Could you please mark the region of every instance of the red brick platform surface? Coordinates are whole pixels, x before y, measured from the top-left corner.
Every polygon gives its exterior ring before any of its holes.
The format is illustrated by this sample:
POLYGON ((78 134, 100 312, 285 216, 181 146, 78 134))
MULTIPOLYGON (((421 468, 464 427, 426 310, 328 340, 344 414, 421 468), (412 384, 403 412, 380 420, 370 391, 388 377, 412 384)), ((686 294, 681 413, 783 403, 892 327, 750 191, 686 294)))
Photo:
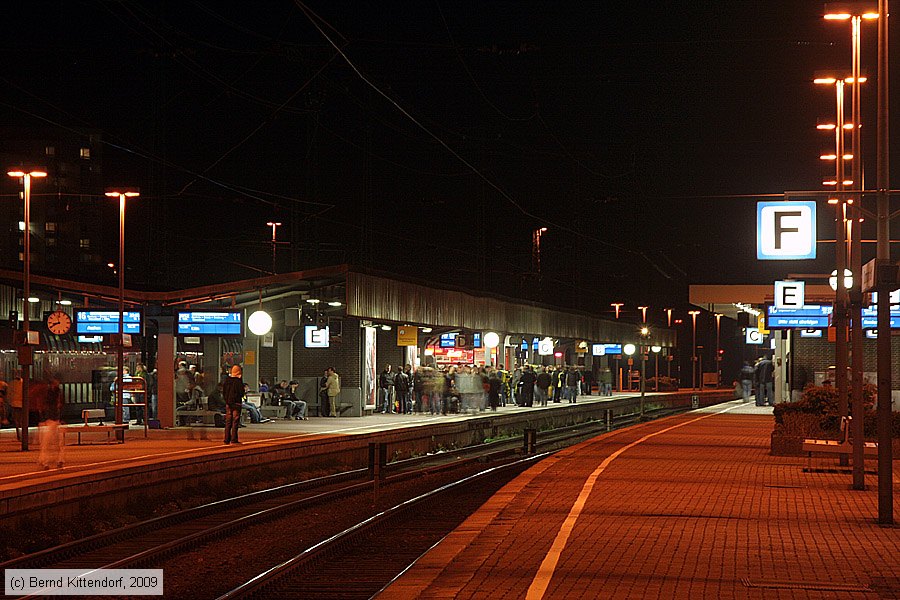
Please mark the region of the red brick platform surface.
MULTIPOLYGON (((900 529, 877 526, 877 478, 867 474, 867 491, 852 491, 850 474, 827 472, 804 473, 806 458, 772 457, 767 453, 773 418, 752 407, 732 403, 615 432, 555 454, 519 476, 380 595, 384 598, 691 598, 868 598, 900 598, 900 529)), ((895 519, 900 520, 900 497, 896 461, 894 465, 895 519)), ((816 458, 813 467, 835 470, 835 458, 816 458)), ((876 462, 867 460, 867 470, 874 470, 876 462)))

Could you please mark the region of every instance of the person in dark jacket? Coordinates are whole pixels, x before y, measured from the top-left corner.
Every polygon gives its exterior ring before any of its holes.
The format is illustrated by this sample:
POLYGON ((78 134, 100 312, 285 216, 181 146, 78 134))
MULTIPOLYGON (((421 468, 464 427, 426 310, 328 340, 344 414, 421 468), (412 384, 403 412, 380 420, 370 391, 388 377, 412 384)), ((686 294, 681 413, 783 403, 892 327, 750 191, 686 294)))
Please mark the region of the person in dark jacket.
POLYGON ((325 417, 329 417, 331 413, 330 410, 330 403, 327 391, 328 371, 327 368, 319 381, 319 416, 325 417))
POLYGON ((774 365, 768 356, 764 356, 757 364, 755 369, 757 385, 756 406, 764 406, 767 404, 771 406, 775 405, 774 390, 774 365))
POLYGON ((379 375, 379 386, 382 397, 382 413, 393 413, 393 404, 394 376, 393 376, 390 364, 386 364, 384 371, 379 375))
POLYGON ((565 376, 566 390, 566 397, 570 403, 577 403, 578 387, 580 380, 580 373, 573 367, 569 367, 569 369, 565 376))
POLYGON ((228 444, 232 443, 239 444, 238 435, 244 392, 244 384, 242 380, 242 368, 238 365, 233 365, 230 371, 230 375, 223 384, 223 395, 226 407, 225 432, 224 444, 228 444))
POLYGON ((522 375, 520 381, 522 396, 522 405, 528 407, 532 407, 534 398, 534 386, 536 381, 536 377, 532 367, 528 365, 522 375))
POLYGON ((538 396, 537 396, 540 406, 547 406, 549 389, 551 382, 551 376, 546 367, 542 367, 541 371, 536 378, 536 389, 538 396))
POLYGON ((500 393, 501 391, 501 381, 498 375, 497 371, 492 370, 488 377, 488 403, 492 411, 496 411, 501 401, 500 393))

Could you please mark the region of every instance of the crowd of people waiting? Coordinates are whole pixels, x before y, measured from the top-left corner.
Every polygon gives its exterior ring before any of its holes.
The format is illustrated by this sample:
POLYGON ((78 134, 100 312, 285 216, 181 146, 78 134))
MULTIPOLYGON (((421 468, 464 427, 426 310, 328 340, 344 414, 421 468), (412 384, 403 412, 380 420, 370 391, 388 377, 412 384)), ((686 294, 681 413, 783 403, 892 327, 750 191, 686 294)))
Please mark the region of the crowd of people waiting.
MULTIPOLYGON (((463 413, 496 410, 498 406, 513 405, 525 407, 545 406, 549 403, 576 402, 579 395, 591 394, 592 380, 590 371, 583 372, 576 367, 567 365, 551 366, 518 365, 511 371, 490 366, 454 365, 421 367, 413 372, 411 365, 391 367, 388 363, 378 377, 378 410, 382 413, 427 413, 434 414, 463 413)), ((611 375, 606 368, 601 374, 600 388, 602 394, 611 395, 611 375)))

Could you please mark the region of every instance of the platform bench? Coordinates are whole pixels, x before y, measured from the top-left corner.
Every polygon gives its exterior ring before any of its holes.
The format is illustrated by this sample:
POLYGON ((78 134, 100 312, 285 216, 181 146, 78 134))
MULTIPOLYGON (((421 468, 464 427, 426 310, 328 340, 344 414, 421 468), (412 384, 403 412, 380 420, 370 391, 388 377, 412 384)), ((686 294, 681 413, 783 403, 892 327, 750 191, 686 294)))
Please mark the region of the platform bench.
MULTIPOLYGON (((842 417, 840 426, 841 440, 808 439, 804 439, 802 445, 802 451, 808 454, 808 465, 811 469, 812 454, 815 452, 821 453, 842 454, 850 455, 853 451, 853 446, 849 438, 851 417, 842 417)), ((863 454, 870 457, 877 456, 877 443, 873 442, 864 442, 863 449, 863 454)))
POLYGON ((82 445, 82 434, 87 433, 106 432, 107 436, 106 444, 112 443, 111 433, 116 432, 115 441, 123 444, 125 440, 124 433, 130 426, 126 423, 122 424, 112 424, 108 425, 102 424, 93 424, 71 425, 62 428, 64 435, 73 433, 77 435, 77 445, 82 445))

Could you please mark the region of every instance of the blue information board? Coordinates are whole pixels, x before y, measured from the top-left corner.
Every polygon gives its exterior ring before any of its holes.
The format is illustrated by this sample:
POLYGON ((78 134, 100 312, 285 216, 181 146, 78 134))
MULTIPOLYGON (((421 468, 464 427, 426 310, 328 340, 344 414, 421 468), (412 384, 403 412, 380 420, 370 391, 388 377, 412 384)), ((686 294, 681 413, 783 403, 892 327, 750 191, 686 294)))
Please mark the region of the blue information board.
POLYGON ((178 311, 177 316, 177 335, 187 335, 191 336, 202 335, 234 335, 238 336, 243 334, 243 326, 242 311, 178 311))
POLYGON ((455 348, 456 344, 456 333, 444 333, 446 334, 441 334, 439 344, 440 348, 455 348))
MULTIPOLYGON (((862 316, 861 320, 863 329, 877 329, 877 309, 876 305, 871 307, 862 309, 862 316)), ((890 310, 890 325, 891 329, 900 329, 900 310, 890 310)))
POLYGON ((613 355, 622 354, 622 344, 604 343, 592 345, 592 355, 596 356, 613 355))
POLYGON ((770 305, 766 305, 766 325, 768 329, 827 329, 830 324, 830 320, 833 309, 832 305, 808 305, 798 308, 780 308, 770 305))
MULTIPOLYGON (((75 334, 86 335, 119 334, 119 312, 106 310, 77 310, 76 313, 75 334)), ((124 333, 138 336, 141 332, 141 313, 137 311, 127 311, 123 312, 124 320, 124 333)))

